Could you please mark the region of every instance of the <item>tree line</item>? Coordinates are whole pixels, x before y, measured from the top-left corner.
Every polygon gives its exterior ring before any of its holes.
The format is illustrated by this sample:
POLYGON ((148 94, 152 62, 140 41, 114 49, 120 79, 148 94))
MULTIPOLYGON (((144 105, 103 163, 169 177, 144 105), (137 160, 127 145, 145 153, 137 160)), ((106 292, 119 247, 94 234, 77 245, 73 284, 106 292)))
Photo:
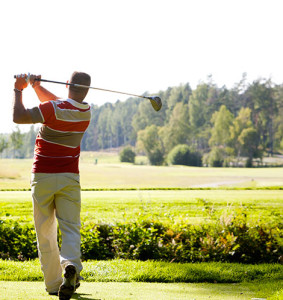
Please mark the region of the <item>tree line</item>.
MULTIPOLYGON (((192 89, 189 83, 183 84, 176 87, 170 87, 165 91, 160 91, 157 95, 162 99, 163 107, 159 112, 154 111, 148 101, 132 98, 114 103, 107 103, 101 106, 91 104, 92 117, 89 127, 83 138, 81 147, 83 151, 95 151, 132 146, 136 153, 145 153, 151 163, 160 165, 164 163, 172 150, 179 145, 188 145, 192 151, 201 153, 203 164, 212 165, 219 165, 228 164, 232 161, 239 161, 241 157, 246 157, 248 162, 252 164, 252 159, 283 152, 283 84, 274 84, 271 79, 257 79, 251 83, 247 82, 245 73, 241 80, 229 89, 225 86, 219 87, 213 81, 212 77, 208 77, 206 81, 199 83, 196 88, 192 89)), ((32 157, 36 129, 32 125, 30 131, 22 134, 18 126, 12 134, 0 137, 0 152, 6 151, 10 156, 19 157, 32 157)))

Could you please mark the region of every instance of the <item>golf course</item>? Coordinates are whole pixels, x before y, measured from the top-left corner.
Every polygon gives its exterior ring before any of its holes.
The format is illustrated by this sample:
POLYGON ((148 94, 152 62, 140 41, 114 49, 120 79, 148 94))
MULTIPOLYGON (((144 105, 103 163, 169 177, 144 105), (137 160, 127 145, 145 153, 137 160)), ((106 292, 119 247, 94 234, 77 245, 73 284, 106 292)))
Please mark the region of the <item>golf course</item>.
MULTIPOLYGON (((283 168, 218 168, 171 166, 149 166, 145 157, 136 157, 136 164, 120 163, 118 154, 109 152, 82 152, 80 165, 82 196, 81 218, 82 222, 82 256, 84 268, 82 274, 84 280, 72 299, 205 299, 283 299, 282 233, 283 195, 283 168)), ((55 296, 50 296, 45 292, 42 273, 36 251, 36 242, 33 224, 33 210, 29 183, 32 159, 0 159, 0 199, 1 245, 9 244, 9 237, 14 239, 8 251, 0 247, 0 299, 59 299, 55 296), (19 232, 19 236, 14 238, 14 232, 19 232)))
POLYGON ((0 160, 0 300, 283 300, 283 80, 282 55, 283 1, 209 0, 189 1, 71 0, 27 1, 1 1, 1 59, 0 160))

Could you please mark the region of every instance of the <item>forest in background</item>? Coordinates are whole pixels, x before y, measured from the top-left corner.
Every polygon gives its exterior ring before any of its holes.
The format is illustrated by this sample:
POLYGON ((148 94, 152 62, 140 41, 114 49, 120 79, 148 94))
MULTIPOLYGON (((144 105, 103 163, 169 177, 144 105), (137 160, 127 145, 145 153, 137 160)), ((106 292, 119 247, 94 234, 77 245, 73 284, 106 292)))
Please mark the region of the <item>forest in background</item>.
MULTIPOLYGON (((201 159, 201 165, 220 166, 228 166, 236 164, 244 156, 251 165, 254 158, 261 159, 265 156, 271 156, 275 153, 283 154, 283 84, 274 84, 271 79, 259 79, 248 84, 245 73, 242 79, 229 90, 226 86, 218 87, 210 75, 205 82, 200 82, 194 90, 189 83, 169 88, 165 91, 160 91, 156 94, 162 99, 163 107, 159 112, 154 111, 149 102, 136 98, 130 98, 123 102, 119 100, 115 103, 106 103, 101 106, 91 105, 92 117, 90 124, 83 138, 81 146, 82 151, 96 151, 131 146, 135 153, 145 154, 152 165, 161 165, 167 162, 167 158, 177 145, 188 145, 191 153, 197 154, 201 159)), ((33 156, 34 143, 37 132, 37 124, 31 126, 29 132, 22 133, 19 126, 10 134, 0 135, 0 152, 2 157, 29 158, 33 156)))

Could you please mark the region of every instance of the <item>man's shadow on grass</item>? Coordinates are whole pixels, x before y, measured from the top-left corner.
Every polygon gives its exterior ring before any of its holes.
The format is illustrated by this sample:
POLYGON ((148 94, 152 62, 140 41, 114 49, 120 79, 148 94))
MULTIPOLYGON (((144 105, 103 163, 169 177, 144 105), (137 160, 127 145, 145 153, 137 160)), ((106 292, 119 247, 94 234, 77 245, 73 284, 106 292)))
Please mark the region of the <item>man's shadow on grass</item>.
POLYGON ((91 296, 91 294, 76 293, 72 295, 71 299, 86 300, 102 300, 99 298, 90 298, 86 296, 91 296))

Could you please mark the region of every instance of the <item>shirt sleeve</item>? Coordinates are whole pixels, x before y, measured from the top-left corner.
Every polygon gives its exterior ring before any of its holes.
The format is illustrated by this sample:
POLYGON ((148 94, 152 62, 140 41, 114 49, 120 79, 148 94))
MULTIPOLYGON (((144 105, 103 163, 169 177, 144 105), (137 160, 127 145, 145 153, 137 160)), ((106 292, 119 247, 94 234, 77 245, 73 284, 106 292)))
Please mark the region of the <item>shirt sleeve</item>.
POLYGON ((53 101, 48 101, 44 102, 39 105, 39 109, 41 114, 43 118, 43 122, 44 124, 48 124, 52 123, 55 119, 55 112, 53 104, 53 101))
POLYGON ((32 123, 43 123, 44 121, 43 117, 39 108, 37 107, 35 107, 31 109, 26 109, 28 110, 30 114, 32 119, 32 123))

